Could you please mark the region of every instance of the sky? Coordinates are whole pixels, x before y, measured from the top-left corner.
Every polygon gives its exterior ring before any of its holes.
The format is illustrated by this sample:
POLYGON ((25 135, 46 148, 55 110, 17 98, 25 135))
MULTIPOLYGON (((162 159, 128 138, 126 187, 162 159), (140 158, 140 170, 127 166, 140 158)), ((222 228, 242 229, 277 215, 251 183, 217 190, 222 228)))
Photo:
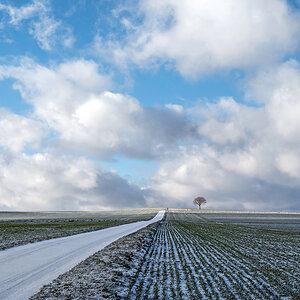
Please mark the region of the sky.
POLYGON ((268 0, 130 0, 126 1, 66 0, 0 0, 0 210, 104 210, 141 207, 167 207, 192 208, 194 197, 203 196, 208 200, 205 208, 218 209, 300 211, 300 1, 268 0))

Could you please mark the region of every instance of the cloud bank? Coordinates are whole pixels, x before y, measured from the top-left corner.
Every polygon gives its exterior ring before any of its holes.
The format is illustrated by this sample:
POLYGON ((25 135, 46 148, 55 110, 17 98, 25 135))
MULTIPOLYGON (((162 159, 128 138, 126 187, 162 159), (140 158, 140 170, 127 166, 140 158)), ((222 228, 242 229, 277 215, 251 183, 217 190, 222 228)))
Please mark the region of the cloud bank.
POLYGON ((95 40, 95 51, 102 55, 106 53, 109 57, 113 56, 117 65, 130 66, 132 63, 143 68, 153 68, 153 66, 162 64, 171 65, 183 76, 189 78, 197 78, 217 71, 237 69, 253 69, 258 67, 267 66, 282 59, 285 55, 293 52, 299 44, 299 35, 300 23, 299 13, 291 10, 286 1, 274 0, 242 0, 238 1, 232 0, 219 1, 215 0, 209 1, 204 0, 198 1, 189 0, 185 1, 175 0, 160 1, 146 0, 138 1, 138 7, 122 7, 119 11, 121 22, 126 33, 122 40, 118 39, 103 40, 99 35, 95 40))
POLYGON ((42 66, 27 58, 23 58, 17 65, 0 65, 0 79, 12 78, 14 82, 13 87, 20 92, 21 96, 33 108, 29 116, 21 116, 3 109, 0 113, 0 145, 4 150, 1 156, 0 191, 1 209, 97 209, 140 206, 146 206, 145 190, 134 183, 129 183, 114 172, 104 171, 94 159, 106 160, 118 155, 141 159, 156 159, 161 158, 178 149, 180 140, 187 140, 197 135, 196 126, 189 121, 184 114, 173 110, 158 108, 144 108, 138 100, 126 95, 110 92, 111 78, 100 73, 96 62, 84 60, 75 60, 48 67, 42 66))
POLYGON ((169 151, 176 148, 179 140, 196 135, 195 127, 184 115, 173 110, 158 108, 145 108, 141 106, 138 100, 130 96, 108 91, 111 84, 110 77, 99 73, 96 65, 93 61, 79 60, 71 61, 47 68, 24 58, 18 66, 0 66, 0 75, 4 78, 14 78, 16 82, 14 88, 20 91, 22 96, 33 108, 33 116, 55 133, 56 137, 51 140, 54 148, 66 150, 75 149, 79 152, 88 152, 100 158, 110 158, 117 154, 130 157, 150 159, 155 157, 167 155, 169 151))
POLYGON ((13 209, 34 211, 39 210, 94 210, 124 208, 145 206, 145 199, 143 193, 139 187, 128 182, 116 174, 99 169, 94 162, 83 157, 64 155, 59 156, 44 152, 31 155, 22 154, 18 155, 13 155, 9 153, 2 153, 0 156, 0 196, 1 200, 0 207, 1 210, 13 210, 13 209))
POLYGON ((162 194, 170 206, 175 203, 183 206, 200 193, 210 198, 210 207, 216 208, 220 207, 250 209, 267 209, 271 210, 286 209, 294 210, 299 209, 300 173, 300 141, 298 132, 300 116, 300 72, 299 63, 292 60, 280 66, 274 67, 262 72, 249 81, 249 97, 255 95, 262 105, 247 106, 237 103, 233 98, 222 98, 216 103, 200 103, 189 112, 203 121, 198 124, 198 132, 202 139, 202 144, 189 147, 183 146, 177 157, 163 162, 159 170, 152 179, 155 194, 162 194))
POLYGON ((232 98, 220 98, 217 102, 200 101, 190 108, 169 104, 167 109, 145 108, 135 99, 127 95, 117 94, 106 90, 111 84, 110 77, 101 74, 93 61, 79 60, 66 62, 46 68, 26 59, 16 66, 1 66, 0 71, 2 78, 11 77, 15 79, 15 87, 26 101, 32 105, 33 110, 30 116, 20 116, 5 110, 1 111, 1 126, 0 143, 5 150, 1 157, 0 192, 4 200, 1 208, 78 209, 105 208, 152 205, 191 206, 191 199, 199 194, 207 195, 210 207, 254 209, 297 209, 300 180, 300 141, 298 137, 300 114, 300 64, 292 60, 279 66, 269 68, 248 79, 247 94, 248 99, 257 99, 257 103, 250 105, 238 103, 232 98), (92 159, 84 157, 87 153, 102 160, 119 155, 141 159, 155 159, 159 164, 159 170, 152 177, 146 190, 121 178, 117 173, 104 171, 92 159), (26 152, 28 145, 35 149, 35 153, 31 155, 26 152))

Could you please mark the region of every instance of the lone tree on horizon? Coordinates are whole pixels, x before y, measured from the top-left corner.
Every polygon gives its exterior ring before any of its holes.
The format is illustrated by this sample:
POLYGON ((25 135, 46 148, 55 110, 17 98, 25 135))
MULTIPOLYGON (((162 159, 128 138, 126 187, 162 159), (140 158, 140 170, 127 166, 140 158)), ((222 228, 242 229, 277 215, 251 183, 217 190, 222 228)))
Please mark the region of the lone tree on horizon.
POLYGON ((205 198, 203 197, 198 197, 193 200, 193 204, 198 205, 199 207, 199 209, 201 209, 201 205, 204 204, 208 203, 207 202, 205 198))

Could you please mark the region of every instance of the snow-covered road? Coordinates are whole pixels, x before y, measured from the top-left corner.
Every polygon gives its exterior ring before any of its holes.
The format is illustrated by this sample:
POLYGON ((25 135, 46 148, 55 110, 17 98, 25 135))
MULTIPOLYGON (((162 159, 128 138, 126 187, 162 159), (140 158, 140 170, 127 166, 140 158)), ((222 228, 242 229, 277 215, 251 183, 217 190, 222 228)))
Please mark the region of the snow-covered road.
POLYGON ((127 224, 87 233, 79 234, 67 237, 53 239, 8 249, 0 252, 0 300, 11 299, 15 300, 22 299, 27 299, 38 291, 44 285, 50 282, 61 274, 69 270, 80 262, 109 244, 124 236, 133 233, 146 226, 161 220, 164 215, 165 211, 161 211, 151 220, 127 224))

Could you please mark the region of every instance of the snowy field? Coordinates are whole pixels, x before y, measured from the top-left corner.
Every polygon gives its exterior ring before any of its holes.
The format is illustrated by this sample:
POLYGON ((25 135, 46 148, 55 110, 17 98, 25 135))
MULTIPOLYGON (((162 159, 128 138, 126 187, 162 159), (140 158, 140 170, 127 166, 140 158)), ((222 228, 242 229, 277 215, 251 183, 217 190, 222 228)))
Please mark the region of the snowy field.
POLYGON ((0 251, 15 246, 44 240, 72 235, 106 228, 129 223, 146 220, 149 220, 155 216, 159 209, 141 209, 99 212, 0 212, 0 251))
POLYGON ((165 218, 147 238, 142 238, 145 231, 134 234, 112 246, 97 253, 44 288, 34 299, 46 299, 58 297, 64 299, 216 299, 300 299, 300 253, 299 214, 218 212, 214 211, 182 210, 169 210, 165 218), (290 224, 293 231, 288 230, 290 224), (147 241, 141 244, 141 239, 147 241))
POLYGON ((76 266, 68 272, 60 276, 50 284, 44 286, 41 291, 30 298, 30 300, 59 299, 124 299, 128 294, 133 280, 138 274, 138 270, 143 260, 145 255, 151 244, 159 223, 154 224, 142 229, 135 233, 124 237, 104 248, 76 266))
POLYGON ((110 244, 121 238, 159 221, 164 217, 165 211, 159 211, 155 217, 148 221, 143 221, 107 228, 101 230, 79 234, 61 238, 47 240, 0 251, 0 299, 19 300, 27 299, 38 291, 45 284, 49 283, 60 275, 68 271, 87 258, 110 244))
POLYGON ((100 219, 112 217, 137 215, 142 214, 147 214, 151 213, 155 214, 163 208, 139 208, 135 209, 129 209, 109 211, 58 211, 28 212, 6 211, 0 211, 0 221, 9 220, 38 220, 45 219, 43 220, 52 219, 84 219, 89 218, 96 219, 100 219))
POLYGON ((242 225, 250 227, 263 228, 271 230, 289 231, 295 231, 300 232, 300 213, 294 212, 295 213, 287 212, 265 212, 243 211, 228 211, 206 210, 172 209, 172 213, 178 214, 178 218, 183 218, 186 220, 190 220, 189 216, 194 216, 205 222, 213 223, 242 225))

